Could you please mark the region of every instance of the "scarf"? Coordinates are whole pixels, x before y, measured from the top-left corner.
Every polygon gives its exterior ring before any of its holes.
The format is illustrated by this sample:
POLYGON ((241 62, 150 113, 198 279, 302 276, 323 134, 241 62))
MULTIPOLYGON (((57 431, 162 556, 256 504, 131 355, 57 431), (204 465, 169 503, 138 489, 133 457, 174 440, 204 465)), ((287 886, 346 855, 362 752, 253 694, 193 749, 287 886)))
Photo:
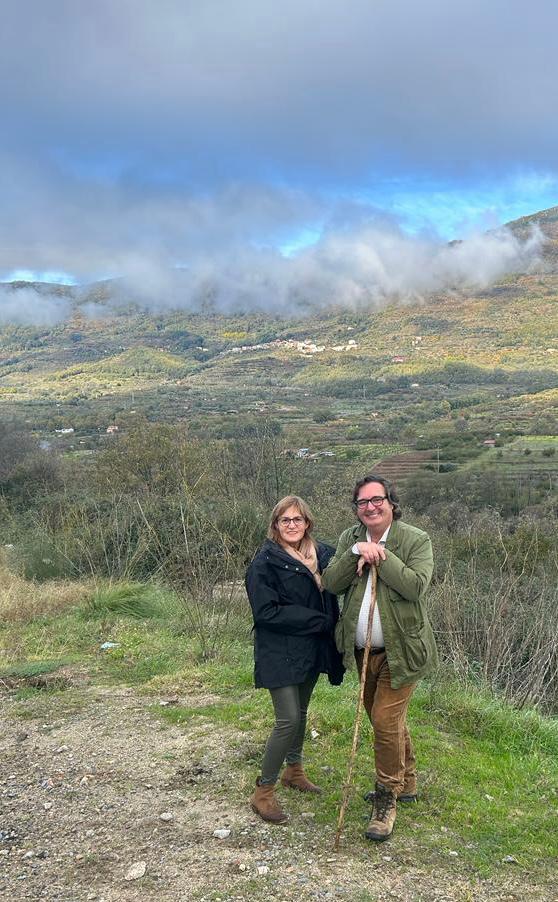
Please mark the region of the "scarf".
POLYGON ((291 556, 302 563, 306 568, 310 570, 320 591, 322 590, 322 586, 320 574, 318 568, 318 564, 316 547, 313 541, 309 537, 304 537, 301 542, 298 550, 290 545, 280 543, 280 546, 291 556))

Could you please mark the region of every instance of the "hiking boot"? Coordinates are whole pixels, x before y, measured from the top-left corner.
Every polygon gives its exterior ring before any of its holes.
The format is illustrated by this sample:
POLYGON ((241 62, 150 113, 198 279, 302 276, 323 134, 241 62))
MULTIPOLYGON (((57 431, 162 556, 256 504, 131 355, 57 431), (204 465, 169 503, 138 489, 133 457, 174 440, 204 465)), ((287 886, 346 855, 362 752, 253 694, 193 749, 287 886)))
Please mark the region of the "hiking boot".
POLYGON ((374 806, 369 824, 365 833, 366 838, 378 842, 385 841, 392 834, 396 816, 396 798, 394 793, 388 788, 377 782, 375 786, 375 791, 374 806))
POLYGON ((280 824, 288 821, 288 816, 282 809, 275 795, 275 784, 271 783, 261 784, 259 776, 256 781, 256 788, 254 793, 250 800, 252 810, 264 820, 271 823, 280 824))
POLYGON ((286 787, 294 788, 302 792, 309 793, 322 793, 321 788, 312 783, 307 777, 300 762, 287 765, 281 778, 281 784, 286 787))
MULTIPOLYGON (((416 784, 405 781, 401 793, 396 795, 397 802, 408 803, 413 803, 417 802, 418 798, 416 790, 416 784)), ((375 797, 375 790, 369 790, 363 797, 364 800, 368 802, 374 803, 375 797)))

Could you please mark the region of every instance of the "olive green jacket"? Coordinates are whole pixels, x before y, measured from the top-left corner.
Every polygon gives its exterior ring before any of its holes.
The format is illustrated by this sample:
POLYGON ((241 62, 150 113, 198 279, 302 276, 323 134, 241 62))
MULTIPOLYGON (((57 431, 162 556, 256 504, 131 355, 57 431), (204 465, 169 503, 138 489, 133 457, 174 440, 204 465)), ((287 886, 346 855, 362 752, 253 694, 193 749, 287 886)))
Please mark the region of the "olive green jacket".
MULTIPOLYGON (((385 547, 386 557, 377 567, 377 600, 382 626, 392 688, 396 689, 414 683, 431 672, 438 663, 436 644, 425 606, 425 594, 433 573, 433 556, 430 538, 424 531, 398 520, 392 522, 385 547)), ((368 577, 368 567, 359 578, 357 572, 358 556, 350 550, 355 543, 366 541, 366 527, 360 523, 342 532, 335 554, 322 575, 323 587, 333 593, 344 596, 342 612, 334 634, 338 649, 343 654, 345 667, 349 669, 355 665, 354 655, 356 628, 368 577)))

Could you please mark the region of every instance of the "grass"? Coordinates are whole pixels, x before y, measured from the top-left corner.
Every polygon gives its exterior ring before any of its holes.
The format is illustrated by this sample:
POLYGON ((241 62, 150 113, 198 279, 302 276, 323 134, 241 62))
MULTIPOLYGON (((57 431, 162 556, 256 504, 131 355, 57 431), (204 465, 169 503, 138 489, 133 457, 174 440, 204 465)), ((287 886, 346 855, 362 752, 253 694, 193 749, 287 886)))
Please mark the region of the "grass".
MULTIPOLYGON (((397 851, 407 844, 432 862, 446 860, 457 850, 459 860, 485 877, 510 867, 505 856, 510 856, 531 873, 545 870, 558 860, 558 837, 553 827, 558 803, 558 726, 532 712, 516 712, 496 700, 467 688, 423 686, 412 699, 409 718, 419 762, 420 800, 416 806, 398 806, 397 851)), ((330 832, 336 823, 352 736, 356 683, 352 674, 340 690, 320 680, 311 705, 308 728, 319 735, 305 742, 308 771, 325 791, 313 804, 317 822, 330 832)), ((172 723, 207 722, 228 727, 246 736, 233 761, 238 773, 238 802, 246 796, 257 770, 272 723, 271 708, 266 693, 239 687, 233 702, 224 690, 219 701, 200 707, 169 707, 160 710, 160 716, 172 723)), ((373 783, 372 737, 370 727, 364 722, 355 772, 355 786, 347 817, 344 846, 364 848, 363 819, 369 810, 361 798, 373 783)), ((298 814, 309 806, 306 798, 288 798, 289 810, 298 814)), ((216 691, 216 672, 207 674, 207 686, 216 691)))
POLYGON ((129 582, 123 582, 113 585, 102 586, 96 590, 83 610, 84 617, 106 617, 112 615, 146 619, 168 617, 171 613, 176 611, 177 602, 173 594, 154 585, 129 582))
POLYGON ((14 622, 31 621, 37 617, 48 615, 56 615, 74 607, 90 596, 93 586, 92 582, 53 581, 40 585, 32 583, 24 579, 12 570, 9 565, 9 554, 5 551, 0 557, 0 621, 14 622))
MULTIPOLYGON (((509 874, 508 855, 513 857, 517 874, 528 873, 531 879, 548 879, 558 861, 558 836, 555 825, 558 802, 558 723, 533 711, 518 711, 473 686, 457 686, 446 680, 419 687, 410 704, 409 719, 419 763, 420 797, 419 804, 399 807, 396 831, 388 853, 433 869, 449 866, 497 879, 499 873, 509 874)), ((252 657, 248 622, 238 613, 229 633, 223 635, 216 658, 202 663, 198 643, 185 632, 171 598, 153 586, 114 585, 92 594, 79 604, 54 611, 45 595, 45 609, 32 620, 25 616, 0 623, 3 650, 0 669, 15 674, 33 673, 64 660, 81 664, 97 682, 134 685, 153 697, 174 693, 194 703, 152 707, 156 716, 175 725, 208 724, 231 736, 228 753, 235 779, 222 791, 242 805, 256 776, 266 740, 273 723, 268 693, 252 688, 252 657), (118 646, 103 652, 100 645, 109 639, 118 646)), ((352 672, 340 688, 331 687, 323 677, 318 683, 310 706, 306 755, 308 771, 324 788, 324 794, 311 802, 316 822, 333 837, 351 743, 357 686, 352 672)), ((361 798, 373 783, 372 732, 365 719, 358 752, 353 793, 347 817, 343 845, 357 854, 371 854, 362 834, 368 807, 361 798)), ((43 716, 53 694, 21 689, 16 714, 22 718, 43 716)), ((293 793, 287 802, 294 819, 308 809, 308 800, 293 793)), ((38 613, 36 599, 28 603, 38 613)))
POLYGON ((65 660, 57 660, 55 661, 32 661, 8 667, 0 672, 0 679, 9 677, 16 678, 27 679, 52 673, 68 662, 65 660))

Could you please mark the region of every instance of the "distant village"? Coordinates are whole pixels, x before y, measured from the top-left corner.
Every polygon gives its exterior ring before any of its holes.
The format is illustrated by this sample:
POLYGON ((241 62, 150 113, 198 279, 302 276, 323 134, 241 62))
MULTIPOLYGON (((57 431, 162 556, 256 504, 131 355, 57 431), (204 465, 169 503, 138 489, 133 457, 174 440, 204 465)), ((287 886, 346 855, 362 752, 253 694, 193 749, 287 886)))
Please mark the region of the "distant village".
POLYGON ((309 340, 302 341, 287 339, 276 339, 270 342, 252 345, 235 346, 222 352, 221 356, 229 354, 239 354, 256 351, 282 348, 296 351, 306 355, 311 355, 329 350, 338 352, 351 351, 358 349, 357 341, 351 339, 345 344, 337 345, 330 348, 324 345, 316 345, 313 341, 309 340))
MULTIPOLYGON (((250 345, 235 346, 221 352, 220 357, 232 354, 242 354, 257 351, 272 350, 280 348, 297 352, 301 354, 310 356, 328 351, 341 352, 350 352, 358 350, 359 346, 356 340, 350 338, 346 343, 329 346, 325 345, 317 345, 313 340, 275 339, 273 341, 250 345)), ((411 346, 414 351, 421 349, 422 336, 412 336, 411 346)), ((402 355, 394 355, 390 361, 395 364, 401 364, 407 362, 408 358, 402 355)))

